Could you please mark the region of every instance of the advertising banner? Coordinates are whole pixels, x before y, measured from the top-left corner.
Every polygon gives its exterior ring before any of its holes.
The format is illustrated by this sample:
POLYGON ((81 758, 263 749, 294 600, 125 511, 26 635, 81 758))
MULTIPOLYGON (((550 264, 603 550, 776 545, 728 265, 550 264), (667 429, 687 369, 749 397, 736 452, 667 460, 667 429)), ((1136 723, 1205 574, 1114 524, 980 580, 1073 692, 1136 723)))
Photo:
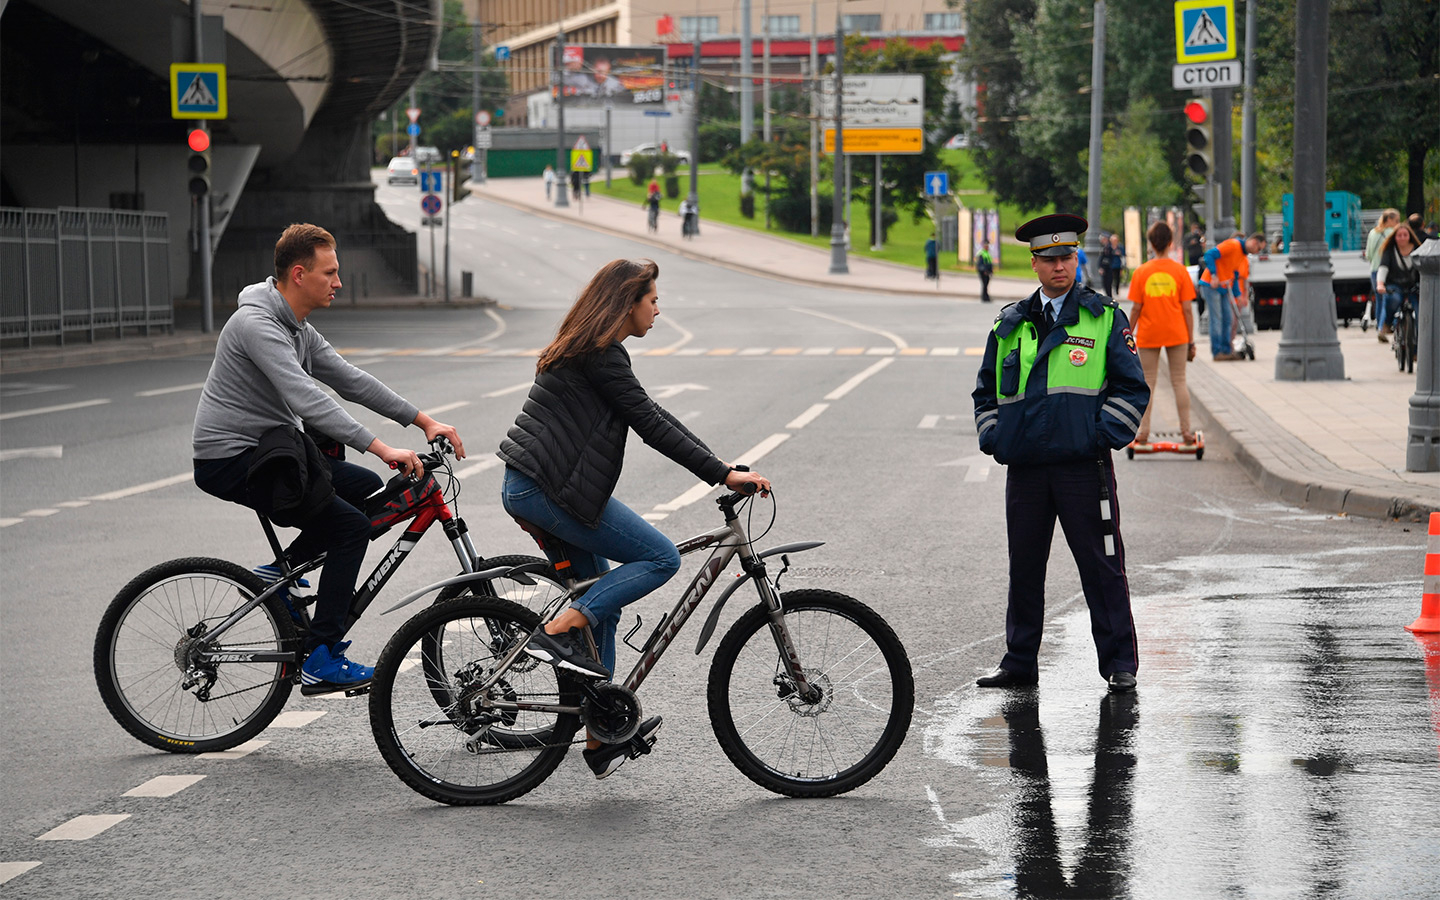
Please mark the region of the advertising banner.
POLYGON ((607 104, 619 108, 630 106, 662 106, 664 101, 664 49, 660 47, 633 47, 609 45, 569 45, 564 48, 562 82, 566 106, 582 108, 604 108, 607 104))

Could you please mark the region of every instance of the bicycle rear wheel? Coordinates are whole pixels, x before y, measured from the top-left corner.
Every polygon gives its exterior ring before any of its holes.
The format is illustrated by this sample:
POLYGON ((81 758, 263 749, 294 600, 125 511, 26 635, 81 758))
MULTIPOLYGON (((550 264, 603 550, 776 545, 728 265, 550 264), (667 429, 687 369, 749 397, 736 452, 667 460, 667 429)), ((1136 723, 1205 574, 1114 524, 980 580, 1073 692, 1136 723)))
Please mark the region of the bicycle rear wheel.
POLYGON ((889 625, 870 608, 848 596, 822 589, 785 592, 782 599, 784 622, 807 680, 822 693, 811 703, 801 698, 784 668, 765 604, 759 604, 742 615, 718 646, 709 677, 708 700, 712 727, 725 754, 747 777, 771 791, 795 797, 823 797, 850 791, 871 779, 885 767, 901 746, 911 719, 914 700, 913 672, 903 647, 889 625))
POLYGON ((119 592, 102 617, 94 648, 94 668, 100 695, 117 722, 137 739, 155 748, 180 753, 210 752, 236 747, 265 729, 284 706, 292 687, 293 665, 287 663, 232 661, 203 663, 196 658, 196 650, 297 651, 299 642, 291 619, 282 602, 273 596, 249 612, 217 640, 208 640, 205 633, 266 589, 262 581, 244 568, 222 559, 188 558, 162 563, 136 577, 119 592))
POLYGON ((383 758, 400 779, 423 796, 452 805, 500 804, 534 789, 558 767, 580 722, 578 715, 529 710, 486 710, 484 700, 579 705, 578 688, 554 668, 526 658, 518 659, 488 691, 481 688, 517 641, 524 640, 539 623, 538 614, 506 599, 463 596, 427 608, 408 621, 387 644, 376 664, 369 702, 372 731, 383 758))

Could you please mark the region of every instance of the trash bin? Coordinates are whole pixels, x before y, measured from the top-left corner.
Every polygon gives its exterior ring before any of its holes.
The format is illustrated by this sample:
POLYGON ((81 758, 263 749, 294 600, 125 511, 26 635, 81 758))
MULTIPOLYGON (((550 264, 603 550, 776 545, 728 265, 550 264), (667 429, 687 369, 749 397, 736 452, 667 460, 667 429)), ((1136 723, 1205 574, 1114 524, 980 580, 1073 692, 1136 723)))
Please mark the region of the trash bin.
POLYGON ((473 297, 473 272, 461 270, 461 296, 465 298, 469 298, 473 297))

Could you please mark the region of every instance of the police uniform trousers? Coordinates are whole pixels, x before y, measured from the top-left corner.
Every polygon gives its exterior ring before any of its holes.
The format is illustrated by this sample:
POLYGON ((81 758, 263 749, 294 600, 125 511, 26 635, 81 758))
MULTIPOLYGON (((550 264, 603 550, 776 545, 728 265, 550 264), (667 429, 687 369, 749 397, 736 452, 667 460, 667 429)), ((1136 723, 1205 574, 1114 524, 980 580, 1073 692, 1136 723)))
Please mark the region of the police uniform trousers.
POLYGON ((1057 518, 1076 562, 1089 611, 1100 674, 1107 678, 1116 671, 1137 672, 1138 660, 1119 523, 1113 465, 1107 452, 1102 469, 1112 521, 1106 522, 1101 518, 1102 468, 1094 459, 1043 465, 1007 467, 1006 506, 1010 581, 1006 622, 1007 652, 999 666, 1021 675, 1038 674, 1037 658, 1042 637, 1047 563, 1057 518), (1114 555, 1106 555, 1105 536, 1113 535, 1114 555))

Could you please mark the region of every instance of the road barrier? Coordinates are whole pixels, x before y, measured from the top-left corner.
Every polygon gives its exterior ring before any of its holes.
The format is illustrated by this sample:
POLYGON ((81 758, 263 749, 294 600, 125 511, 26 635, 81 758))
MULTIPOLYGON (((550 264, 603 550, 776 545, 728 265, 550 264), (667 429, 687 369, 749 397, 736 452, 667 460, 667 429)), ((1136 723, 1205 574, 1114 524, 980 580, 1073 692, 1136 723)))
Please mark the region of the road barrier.
POLYGON ((1422 593, 1422 607, 1420 615, 1414 622, 1405 628, 1410 632, 1423 634, 1440 633, 1440 512, 1432 512, 1429 519, 1429 524, 1422 593))

